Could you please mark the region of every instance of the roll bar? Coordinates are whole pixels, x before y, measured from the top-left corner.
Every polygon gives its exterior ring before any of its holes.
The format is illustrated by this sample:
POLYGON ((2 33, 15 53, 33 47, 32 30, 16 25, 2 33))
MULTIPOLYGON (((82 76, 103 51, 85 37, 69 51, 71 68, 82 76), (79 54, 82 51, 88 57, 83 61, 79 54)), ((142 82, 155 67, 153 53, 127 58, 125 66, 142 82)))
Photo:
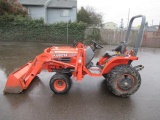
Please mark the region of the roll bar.
POLYGON ((133 47, 134 55, 135 56, 136 56, 138 51, 138 49, 141 43, 141 41, 143 37, 144 30, 146 19, 146 17, 142 15, 138 15, 133 17, 132 17, 129 23, 129 25, 126 35, 125 39, 125 43, 127 43, 129 38, 130 33, 132 26, 132 22, 133 24, 134 19, 139 18, 141 17, 142 19, 140 28, 138 33, 137 40, 135 42, 134 49, 133 47))

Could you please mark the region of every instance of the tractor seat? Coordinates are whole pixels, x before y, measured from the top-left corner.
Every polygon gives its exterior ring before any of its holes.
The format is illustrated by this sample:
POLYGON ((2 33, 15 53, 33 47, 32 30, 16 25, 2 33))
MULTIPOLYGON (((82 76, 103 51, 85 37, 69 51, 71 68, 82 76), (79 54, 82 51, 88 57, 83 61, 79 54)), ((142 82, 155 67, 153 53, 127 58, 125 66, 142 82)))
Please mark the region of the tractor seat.
POLYGON ((126 43, 125 42, 121 42, 120 45, 119 45, 114 49, 111 51, 106 51, 103 55, 102 57, 106 57, 109 58, 116 55, 114 51, 121 53, 119 54, 124 54, 126 51, 126 43))
POLYGON ((105 57, 109 58, 114 56, 118 54, 115 53, 115 51, 106 51, 106 52, 101 56, 105 58, 105 57))
POLYGON ((110 58, 112 55, 108 53, 110 52, 107 51, 101 56, 104 57, 110 58))
POLYGON ((121 52, 119 53, 124 54, 126 51, 126 42, 124 40, 123 42, 119 42, 121 43, 114 49, 111 51, 121 52))

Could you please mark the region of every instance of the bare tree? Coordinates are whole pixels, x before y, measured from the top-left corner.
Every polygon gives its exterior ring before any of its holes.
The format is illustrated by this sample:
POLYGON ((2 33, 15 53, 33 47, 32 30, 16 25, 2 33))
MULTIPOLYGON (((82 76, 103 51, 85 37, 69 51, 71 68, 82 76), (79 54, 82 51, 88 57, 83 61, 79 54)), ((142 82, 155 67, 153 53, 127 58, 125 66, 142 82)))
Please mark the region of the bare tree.
POLYGON ((95 9, 93 7, 89 7, 89 6, 85 9, 88 11, 90 20, 90 24, 96 26, 101 26, 102 24, 102 19, 103 17, 101 13, 97 13, 95 9))
POLYGON ((80 7, 82 8, 78 11, 77 16, 77 21, 80 22, 80 21, 85 23, 90 24, 90 20, 88 11, 85 9, 83 8, 85 7, 80 7))
POLYGON ((81 9, 78 11, 77 16, 77 20, 80 21, 87 23, 89 26, 98 26, 98 27, 102 25, 102 19, 103 17, 101 13, 97 13, 95 9, 91 7, 87 7, 85 10, 82 6, 81 9))

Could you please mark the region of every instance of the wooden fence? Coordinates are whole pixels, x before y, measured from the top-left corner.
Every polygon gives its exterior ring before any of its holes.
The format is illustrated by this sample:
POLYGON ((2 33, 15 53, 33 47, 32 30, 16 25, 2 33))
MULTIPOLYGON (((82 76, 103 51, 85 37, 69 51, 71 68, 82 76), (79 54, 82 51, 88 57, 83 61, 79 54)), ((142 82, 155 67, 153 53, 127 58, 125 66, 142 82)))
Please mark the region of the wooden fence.
MULTIPOLYGON (((110 45, 116 45, 118 44, 125 39, 125 37, 126 31, 118 30, 120 31, 116 30, 112 30, 102 29, 100 31, 101 40, 106 43, 110 45)), ((143 40, 142 41, 141 46, 144 47, 160 47, 160 31, 156 31, 158 32, 144 32, 143 40)), ((133 46, 137 38, 138 32, 139 31, 133 30, 135 31, 131 31, 128 43, 128 45, 133 46)))

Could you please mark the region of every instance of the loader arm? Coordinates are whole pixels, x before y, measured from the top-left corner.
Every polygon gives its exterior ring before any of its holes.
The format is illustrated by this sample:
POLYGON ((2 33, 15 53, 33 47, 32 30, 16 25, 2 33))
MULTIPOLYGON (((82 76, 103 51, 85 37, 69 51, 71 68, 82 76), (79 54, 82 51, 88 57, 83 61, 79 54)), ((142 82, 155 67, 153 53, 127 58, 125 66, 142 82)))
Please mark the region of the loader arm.
POLYGON ((27 64, 10 74, 7 81, 5 86, 4 93, 18 93, 22 92, 24 89, 28 89, 27 88, 32 81, 37 75, 38 74, 40 73, 45 66, 44 65, 43 67, 44 63, 51 61, 52 56, 50 56, 52 55, 47 53, 43 53, 41 54, 35 58, 32 62, 28 62, 27 64))
POLYGON ((79 43, 78 42, 77 49, 78 47, 78 52, 77 59, 78 57, 77 61, 76 59, 75 70, 73 74, 77 79, 79 81, 81 81, 83 77, 83 73, 84 59, 84 52, 85 46, 83 44, 79 43))

